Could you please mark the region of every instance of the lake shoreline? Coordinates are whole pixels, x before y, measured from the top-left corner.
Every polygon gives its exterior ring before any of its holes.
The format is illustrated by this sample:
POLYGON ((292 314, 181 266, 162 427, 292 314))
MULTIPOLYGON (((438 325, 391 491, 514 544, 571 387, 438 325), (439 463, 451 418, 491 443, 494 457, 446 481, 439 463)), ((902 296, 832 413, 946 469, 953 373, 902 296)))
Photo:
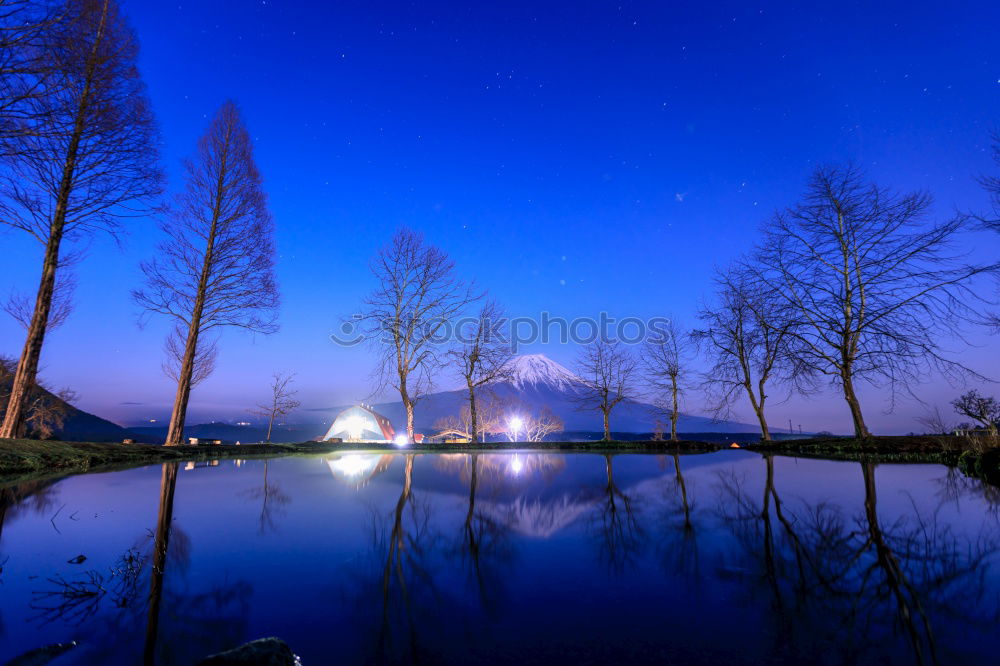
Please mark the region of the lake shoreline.
POLYGON ((1000 486, 1000 449, 977 448, 969 438, 950 435, 908 435, 904 436, 875 436, 868 440, 860 440, 852 438, 816 438, 754 443, 743 448, 762 454, 783 455, 845 461, 872 461, 880 463, 916 463, 941 464, 956 467, 967 476, 980 478, 993 485, 1000 486))
MULTIPOLYGON (((56 441, 55 440, 0 440, 0 485, 46 477, 122 469, 166 462, 201 461, 219 459, 246 459, 295 455, 369 453, 441 453, 464 454, 530 451, 562 453, 627 454, 682 454, 709 453, 729 448, 720 443, 683 440, 679 441, 491 442, 472 444, 423 443, 400 447, 389 444, 358 444, 334 442, 310 442, 283 444, 206 445, 168 447, 159 445, 56 441)), ((745 444, 740 448, 764 455, 784 455, 849 461, 868 460, 884 463, 932 463, 957 467, 968 476, 975 476, 1000 486, 1000 450, 974 451, 967 439, 953 436, 880 436, 867 440, 844 438, 816 438, 745 444)))
POLYGON ((720 444, 694 441, 580 442, 551 442, 529 443, 499 442, 472 444, 426 443, 400 447, 389 444, 355 444, 335 442, 311 442, 280 444, 210 445, 186 445, 171 447, 161 445, 14 439, 0 441, 0 484, 48 476, 112 470, 166 462, 199 461, 218 459, 243 459, 292 455, 344 453, 486 453, 523 450, 561 452, 632 453, 712 452, 724 448, 720 444))

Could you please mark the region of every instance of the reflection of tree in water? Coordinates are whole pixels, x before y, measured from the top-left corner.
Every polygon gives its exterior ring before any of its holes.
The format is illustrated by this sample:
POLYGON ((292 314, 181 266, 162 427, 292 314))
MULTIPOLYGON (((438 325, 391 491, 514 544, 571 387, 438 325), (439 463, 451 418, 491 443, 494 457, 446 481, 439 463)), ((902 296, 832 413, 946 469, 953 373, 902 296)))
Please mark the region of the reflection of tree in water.
POLYGON ((358 618, 367 632, 374 629, 377 661, 415 660, 421 652, 419 640, 421 619, 433 620, 435 615, 421 605, 430 602, 439 602, 444 593, 435 583, 435 564, 433 555, 440 539, 430 528, 431 505, 414 498, 412 491, 414 454, 405 455, 402 489, 394 507, 387 516, 376 510, 372 510, 370 556, 362 564, 367 568, 359 573, 358 618), (373 599, 378 599, 379 603, 373 604, 373 599))
POLYGON ((1000 487, 991 484, 980 478, 966 476, 956 467, 947 467, 945 475, 936 481, 939 487, 938 496, 943 502, 954 503, 958 507, 961 500, 966 499, 982 502, 988 514, 1000 522, 1000 487))
POLYGON ((141 653, 145 664, 184 664, 211 652, 235 646, 244 640, 252 589, 246 582, 225 583, 192 592, 180 591, 176 580, 172 586, 165 586, 167 571, 182 575, 189 564, 191 555, 190 539, 172 522, 178 463, 165 463, 162 468, 156 529, 104 570, 90 569, 67 579, 52 577, 36 594, 40 621, 78 625, 77 634, 87 637, 111 637, 110 641, 98 644, 92 640, 86 640, 87 660, 93 663, 120 661, 122 654, 141 653), (148 578, 148 596, 140 593, 148 578))
MULTIPOLYGON (((664 498, 666 502, 666 509, 657 523, 661 528, 657 547, 664 570, 678 574, 686 582, 693 582, 701 578, 700 561, 696 531, 693 518, 694 506, 690 500, 688 484, 683 473, 679 454, 676 450, 671 455, 674 473, 668 487, 664 488, 664 498)), ((666 468, 666 457, 660 457, 661 467, 666 468)))
MULTIPOLYGON (((2 547, 3 531, 5 522, 12 520, 24 512, 41 513, 56 509, 55 503, 59 492, 54 480, 41 480, 21 483, 0 488, 0 547, 2 547)), ((0 562, 4 557, 0 556, 0 562)))
POLYGON ((759 502, 744 491, 742 480, 733 473, 722 475, 720 513, 743 549, 742 561, 754 564, 768 590, 778 651, 799 650, 859 664, 890 658, 894 647, 885 640, 897 630, 904 634, 916 663, 943 664, 934 633, 934 618, 961 623, 963 627, 988 632, 997 618, 996 599, 991 609, 984 598, 984 578, 991 558, 999 551, 996 539, 985 533, 972 538, 957 534, 939 519, 938 511, 922 512, 914 502, 912 513, 887 525, 878 518, 874 463, 861 463, 865 491, 863 511, 852 520, 839 507, 823 503, 792 510, 782 502, 775 484, 773 458, 765 455, 766 475, 763 496, 759 502), (815 642, 822 642, 823 651, 816 651, 815 642))
MULTIPOLYGON (((469 495, 463 503, 454 531, 441 532, 442 527, 432 524, 432 503, 414 493, 413 478, 415 454, 404 455, 403 480, 399 495, 388 513, 374 509, 371 513, 371 543, 367 556, 359 560, 352 577, 358 588, 350 594, 356 598, 356 611, 351 615, 376 646, 373 652, 376 662, 405 662, 431 658, 435 647, 422 640, 424 633, 436 641, 442 640, 441 618, 448 617, 447 632, 482 631, 482 626, 474 618, 476 606, 487 607, 495 601, 502 576, 500 569, 508 562, 511 553, 505 526, 479 507, 483 478, 492 478, 496 468, 485 471, 481 455, 454 457, 446 463, 445 470, 458 472, 469 481, 469 495), (475 591, 471 593, 455 578, 463 572, 454 565, 456 559, 462 564, 475 591)), ((431 458, 437 466, 442 464, 436 456, 431 458)))
MULTIPOLYGON (((41 480, 21 483, 7 486, 0 488, 0 584, 8 559, 3 550, 3 537, 4 525, 25 512, 43 513, 54 509, 58 490, 54 480, 41 480)), ((0 636, 5 635, 5 626, 0 613, 0 636)))
POLYGON ((279 515, 283 515, 285 506, 291 502, 291 498, 285 493, 280 486, 268 478, 268 462, 266 458, 263 463, 263 476, 262 485, 250 489, 241 493, 248 499, 261 502, 261 508, 258 522, 260 534, 276 531, 275 518, 279 515))
POLYGON ((638 520, 634 498, 621 490, 614 479, 612 454, 605 454, 605 463, 606 483, 599 497, 590 525, 591 531, 597 537, 601 557, 613 571, 620 572, 640 554, 645 542, 645 534, 638 520))
POLYGON ((143 653, 145 664, 187 663, 192 658, 239 644, 245 636, 252 588, 247 582, 229 582, 190 593, 175 591, 165 594, 165 580, 168 569, 184 570, 190 561, 190 541, 179 529, 173 526, 173 509, 178 467, 177 463, 163 464, 157 524, 154 539, 143 653), (166 622, 161 626, 164 610, 166 622))
POLYGON ((511 563, 513 556, 513 546, 511 542, 509 522, 486 511, 477 510, 476 502, 481 474, 496 476, 497 467, 489 467, 484 471, 480 471, 481 463, 479 454, 471 454, 464 457, 468 469, 469 485, 468 505, 458 542, 452 549, 466 568, 474 584, 482 607, 488 612, 495 612, 504 577, 503 568, 511 563))

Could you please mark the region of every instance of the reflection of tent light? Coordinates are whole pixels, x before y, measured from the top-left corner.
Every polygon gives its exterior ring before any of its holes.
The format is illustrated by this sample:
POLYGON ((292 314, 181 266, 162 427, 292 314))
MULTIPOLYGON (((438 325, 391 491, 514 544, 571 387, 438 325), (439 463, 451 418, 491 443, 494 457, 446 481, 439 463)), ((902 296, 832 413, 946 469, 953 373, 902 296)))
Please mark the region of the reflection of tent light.
POLYGON ((523 469, 523 462, 515 455, 511 462, 511 469, 514 474, 519 474, 523 469))
POLYGON ((342 458, 328 462, 329 466, 336 471, 348 476, 358 476, 372 469, 375 461, 371 460, 369 456, 355 455, 347 455, 342 458))

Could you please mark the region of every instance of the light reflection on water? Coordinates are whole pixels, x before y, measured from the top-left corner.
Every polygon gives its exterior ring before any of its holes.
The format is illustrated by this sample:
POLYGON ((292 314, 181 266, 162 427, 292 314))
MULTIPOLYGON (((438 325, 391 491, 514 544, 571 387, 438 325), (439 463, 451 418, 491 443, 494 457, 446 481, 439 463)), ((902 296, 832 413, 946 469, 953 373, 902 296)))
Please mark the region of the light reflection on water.
POLYGON ((354 454, 160 466, 9 487, 0 491, 0 661, 47 644, 77 640, 80 645, 52 663, 186 663, 254 638, 276 634, 286 640, 305 662, 581 663, 678 661, 684 663, 988 663, 994 656, 999 591, 998 491, 940 466, 861 464, 761 456, 741 451, 677 456, 510 453, 469 455, 354 454))

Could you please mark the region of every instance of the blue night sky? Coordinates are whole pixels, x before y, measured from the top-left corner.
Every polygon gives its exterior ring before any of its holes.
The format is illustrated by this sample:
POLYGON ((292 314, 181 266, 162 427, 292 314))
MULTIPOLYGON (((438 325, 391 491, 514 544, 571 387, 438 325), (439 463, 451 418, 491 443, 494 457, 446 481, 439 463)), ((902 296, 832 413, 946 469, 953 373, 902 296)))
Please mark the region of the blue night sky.
MULTIPOLYGON (((367 262, 397 226, 410 225, 452 254, 463 277, 473 277, 516 316, 650 316, 671 314, 691 326, 697 305, 710 294, 712 271, 750 248, 770 211, 796 201, 811 170, 820 163, 856 160, 875 180, 903 189, 928 189, 935 197, 937 214, 985 207, 986 199, 973 177, 990 169, 988 133, 1000 123, 1000 3, 774 3, 762 8, 744 3, 589 2, 585 3, 308 2, 304 0, 163 2, 122 0, 142 43, 141 67, 163 135, 162 159, 172 190, 180 187, 180 166, 218 106, 229 97, 239 103, 251 131, 276 223, 282 303, 280 333, 266 338, 225 332, 217 370, 192 396, 191 419, 232 419, 263 397, 272 370, 296 371, 304 407, 339 405, 366 397, 372 358, 364 348, 338 349, 327 337, 373 287, 367 262)), ((160 369, 167 322, 155 320, 141 330, 128 291, 140 283, 139 261, 152 255, 159 236, 153 220, 136 220, 122 249, 104 237, 93 238, 86 261, 74 268, 78 282, 74 316, 46 340, 42 377, 54 387, 69 386, 81 393, 79 407, 127 424, 167 416, 174 390, 160 369)), ((843 400, 823 396, 774 406, 771 417, 778 426, 791 416, 806 429, 850 430, 843 400)), ((0 238, 14 265, 0 277, 0 292, 35 289, 41 248, 7 231, 0 238)), ((906 432, 923 408, 909 401, 887 416, 884 396, 869 390, 868 418, 878 432, 906 432)), ((1000 379, 997 339, 974 333, 975 349, 956 344, 961 359, 1000 379)), ((0 322, 0 352, 17 355, 23 331, 7 317, 0 322)), ((528 348, 571 366, 576 348, 552 344, 528 348)), ((997 256, 1000 236, 970 236, 969 251, 997 256)), ((940 382, 927 386, 926 400, 944 405, 957 391, 940 382)), ((698 395, 692 394, 685 410, 699 412, 698 395)))

